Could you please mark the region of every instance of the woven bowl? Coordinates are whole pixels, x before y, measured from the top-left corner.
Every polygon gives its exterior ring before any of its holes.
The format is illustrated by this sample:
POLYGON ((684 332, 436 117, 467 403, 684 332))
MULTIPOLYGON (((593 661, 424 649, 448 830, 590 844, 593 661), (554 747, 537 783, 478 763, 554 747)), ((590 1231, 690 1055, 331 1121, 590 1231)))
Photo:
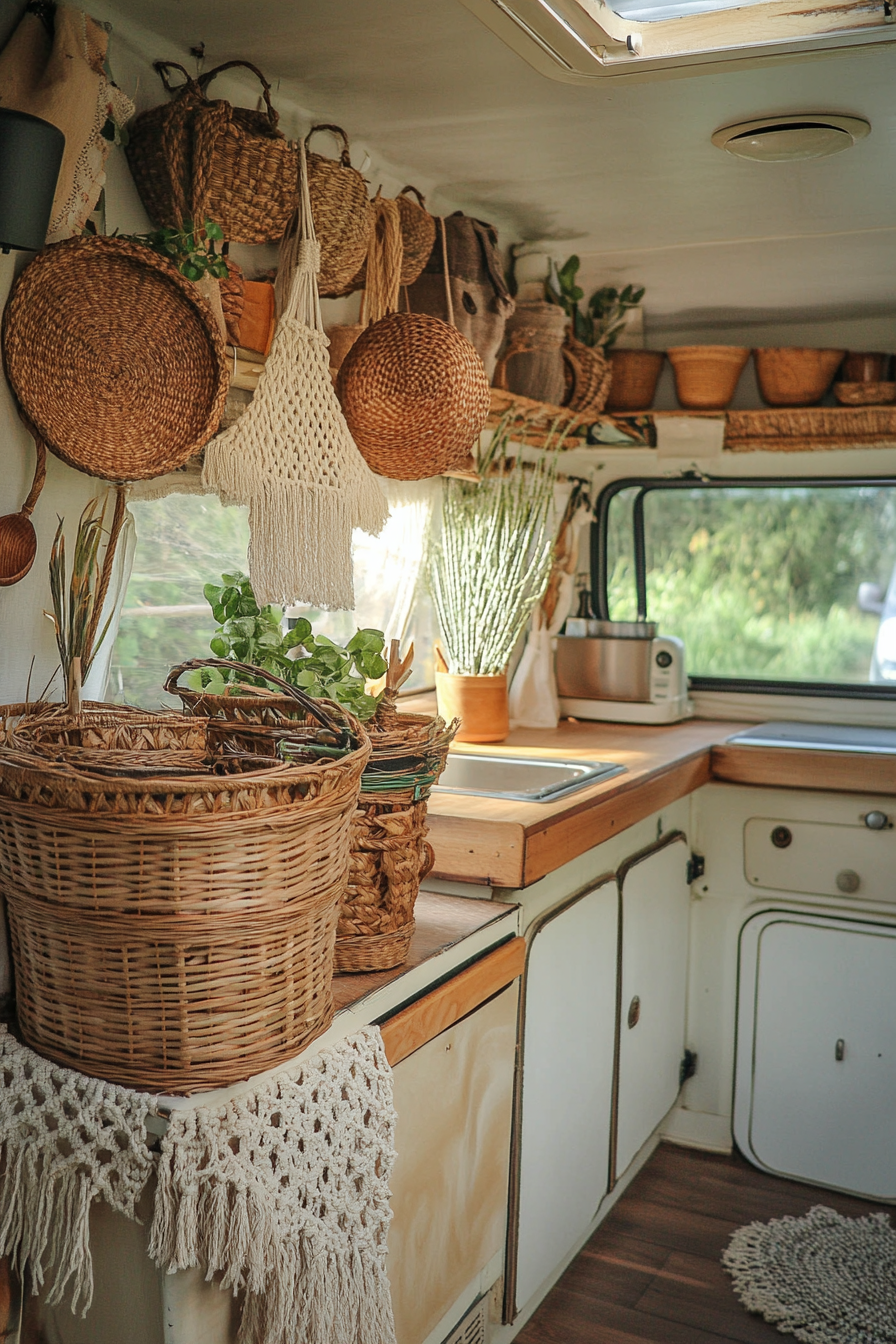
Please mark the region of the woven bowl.
POLYGON ((652 406, 659 378, 665 359, 665 353, 645 350, 612 349, 608 352, 612 377, 606 410, 610 412, 631 412, 647 410, 652 406))
POLYGON ((727 408, 734 396, 740 375, 749 358, 749 347, 707 346, 671 347, 667 353, 674 372, 678 400, 681 408, 697 410, 719 410, 727 408))
POLYGON ((439 319, 418 313, 395 313, 368 327, 351 347, 338 372, 337 392, 352 437, 373 471, 389 478, 409 480, 433 476, 465 461, 486 422, 490 405, 490 390, 482 360, 471 343, 454 328, 439 319))
POLYGON ((839 404, 850 406, 882 406, 896 403, 896 382, 838 382, 833 385, 834 395, 839 404))
POLYGON ((50 451, 76 469, 110 482, 150 479, 180 467, 208 442, 219 426, 230 382, 223 338, 210 308, 193 284, 153 251, 119 237, 86 237, 67 240, 48 247, 20 274, 3 318, 3 351, 7 375, 25 414, 50 451))
POLYGON ((809 406, 819 402, 828 390, 846 352, 842 349, 785 347, 757 349, 753 351, 759 388, 763 401, 772 406, 809 406))

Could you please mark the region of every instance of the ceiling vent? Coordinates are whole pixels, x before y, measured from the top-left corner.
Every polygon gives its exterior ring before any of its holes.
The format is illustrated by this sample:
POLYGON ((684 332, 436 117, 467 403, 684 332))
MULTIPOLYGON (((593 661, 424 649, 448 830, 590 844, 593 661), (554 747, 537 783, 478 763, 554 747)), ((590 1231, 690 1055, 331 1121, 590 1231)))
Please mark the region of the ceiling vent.
POLYGON ((817 159, 841 152, 869 134, 871 128, 869 121, 857 117, 822 114, 798 114, 750 120, 719 129, 711 136, 713 144, 734 156, 760 162, 792 162, 798 160, 817 159))

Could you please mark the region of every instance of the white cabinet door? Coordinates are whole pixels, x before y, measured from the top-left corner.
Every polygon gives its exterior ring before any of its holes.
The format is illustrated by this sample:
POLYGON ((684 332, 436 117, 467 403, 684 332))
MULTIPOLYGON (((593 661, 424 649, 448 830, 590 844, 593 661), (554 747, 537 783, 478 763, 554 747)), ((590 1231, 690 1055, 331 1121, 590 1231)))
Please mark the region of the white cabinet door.
POLYGON ((678 833, 660 847, 620 869, 622 941, 618 1079, 614 1179, 621 1175, 674 1103, 680 1089, 679 1074, 684 1050, 690 897, 687 870, 689 850, 685 837, 678 833))
POLYGON ((521 1309, 587 1230, 607 1189, 616 1005, 617 919, 618 900, 616 882, 610 879, 546 918, 531 937, 525 980, 517 1247, 514 1302, 521 1309))
POLYGON ((889 1201, 896 1199, 896 930, 894 926, 773 911, 754 916, 743 928, 741 948, 734 1134, 740 1149, 757 1164, 773 1172, 889 1201))

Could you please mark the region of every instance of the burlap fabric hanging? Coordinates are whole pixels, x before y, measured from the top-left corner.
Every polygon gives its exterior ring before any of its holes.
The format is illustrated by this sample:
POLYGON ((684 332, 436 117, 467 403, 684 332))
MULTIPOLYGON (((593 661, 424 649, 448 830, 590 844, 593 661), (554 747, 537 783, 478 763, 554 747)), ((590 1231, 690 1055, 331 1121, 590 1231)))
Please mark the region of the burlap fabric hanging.
POLYGON ((388 504, 351 437, 332 386, 316 281, 320 255, 311 212, 304 147, 299 145, 299 205, 297 226, 280 265, 287 273, 294 254, 295 269, 271 349, 252 402, 243 416, 207 446, 202 481, 228 502, 248 504, 250 531, 249 571, 258 603, 307 603, 326 609, 351 609, 354 605, 350 534, 355 526, 376 535, 388 517, 388 504))
POLYGON ((498 351, 504 338, 506 321, 513 314, 515 305, 504 279, 497 232, 492 225, 457 212, 439 222, 430 257, 415 283, 408 288, 408 309, 416 313, 424 313, 448 321, 473 344, 482 359, 488 378, 492 376, 498 351))

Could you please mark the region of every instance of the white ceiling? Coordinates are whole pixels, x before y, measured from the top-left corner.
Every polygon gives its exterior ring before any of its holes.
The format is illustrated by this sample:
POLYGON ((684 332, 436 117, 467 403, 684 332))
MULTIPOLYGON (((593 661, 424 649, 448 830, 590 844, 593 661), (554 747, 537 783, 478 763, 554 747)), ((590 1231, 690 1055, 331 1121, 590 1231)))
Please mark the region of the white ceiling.
POLYGON ((518 238, 554 238, 558 255, 579 252, 587 287, 615 274, 647 284, 646 314, 666 327, 800 316, 804 319, 891 317, 896 342, 896 44, 760 68, 600 87, 565 85, 537 73, 455 0, 149 0, 101 0, 91 11, 148 29, 147 55, 184 57, 190 45, 205 41, 208 65, 232 57, 248 57, 280 84, 279 95, 322 118, 343 123, 352 135, 437 189, 433 199, 457 202, 480 217, 496 219, 518 238), (749 117, 802 111, 858 114, 871 120, 872 135, 842 155, 801 164, 759 164, 735 160, 709 143, 718 126, 749 117))

